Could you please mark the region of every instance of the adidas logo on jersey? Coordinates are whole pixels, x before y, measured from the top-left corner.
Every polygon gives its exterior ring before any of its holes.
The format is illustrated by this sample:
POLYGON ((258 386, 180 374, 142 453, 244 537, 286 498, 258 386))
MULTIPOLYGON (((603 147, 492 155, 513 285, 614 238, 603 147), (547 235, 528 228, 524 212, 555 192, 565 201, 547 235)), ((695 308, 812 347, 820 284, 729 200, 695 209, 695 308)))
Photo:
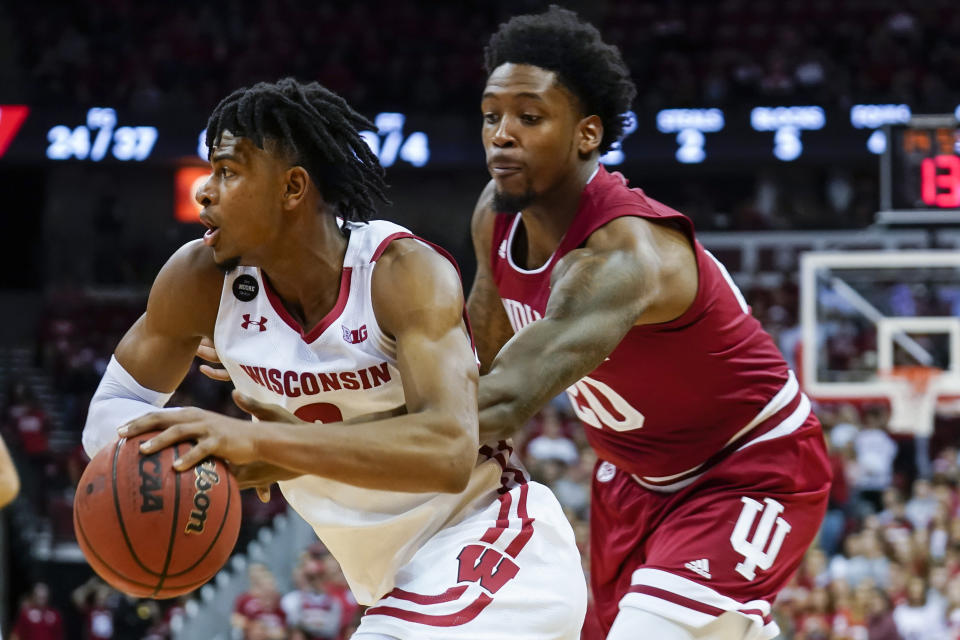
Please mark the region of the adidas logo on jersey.
POLYGON ((688 562, 684 565, 686 568, 696 573, 705 578, 710 579, 712 578, 709 569, 709 559, 700 559, 694 561, 688 562))
POLYGON ((502 259, 506 259, 507 241, 504 239, 499 246, 498 251, 498 256, 502 259))

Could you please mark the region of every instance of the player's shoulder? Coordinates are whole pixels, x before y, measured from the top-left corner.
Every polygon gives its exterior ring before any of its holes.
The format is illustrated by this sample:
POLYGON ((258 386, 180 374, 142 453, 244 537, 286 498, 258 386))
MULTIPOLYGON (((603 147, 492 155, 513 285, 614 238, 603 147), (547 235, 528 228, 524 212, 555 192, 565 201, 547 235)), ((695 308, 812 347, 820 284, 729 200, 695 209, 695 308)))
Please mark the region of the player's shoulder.
POLYGON ((448 311, 457 315, 461 313, 464 299, 460 277, 454 264, 432 247, 415 238, 402 238, 392 241, 377 262, 372 275, 371 296, 375 314, 382 327, 392 335, 394 327, 405 324, 409 321, 411 312, 419 313, 425 311, 445 317, 448 311))
POLYGON ((451 276, 459 283, 457 270, 451 259, 443 255, 436 249, 418 238, 408 237, 392 240, 378 259, 374 271, 374 287, 379 282, 390 286, 407 287, 428 286, 444 280, 449 280, 451 276))
POLYGON ((183 245, 169 258, 156 277, 151 288, 148 306, 148 316, 157 320, 161 319, 176 326, 205 335, 211 332, 218 310, 225 275, 214 262, 212 250, 197 240, 183 245))
POLYGON ((183 290, 190 290, 199 291, 210 288, 219 290, 223 281, 223 272, 215 263, 212 250, 203 244, 201 240, 193 240, 183 245, 174 252, 162 268, 157 279, 157 283, 168 284, 183 290))

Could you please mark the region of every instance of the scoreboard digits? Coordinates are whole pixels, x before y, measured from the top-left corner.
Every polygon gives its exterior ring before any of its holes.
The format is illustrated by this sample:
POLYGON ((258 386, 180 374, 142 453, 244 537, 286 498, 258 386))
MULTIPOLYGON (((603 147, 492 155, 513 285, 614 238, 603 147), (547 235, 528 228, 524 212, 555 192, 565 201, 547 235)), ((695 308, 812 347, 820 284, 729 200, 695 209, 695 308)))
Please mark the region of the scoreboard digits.
POLYGON ((906 124, 888 126, 887 135, 889 142, 881 161, 881 210, 877 217, 878 222, 895 224, 951 222, 960 222, 960 127, 952 114, 944 116, 916 116, 906 124))

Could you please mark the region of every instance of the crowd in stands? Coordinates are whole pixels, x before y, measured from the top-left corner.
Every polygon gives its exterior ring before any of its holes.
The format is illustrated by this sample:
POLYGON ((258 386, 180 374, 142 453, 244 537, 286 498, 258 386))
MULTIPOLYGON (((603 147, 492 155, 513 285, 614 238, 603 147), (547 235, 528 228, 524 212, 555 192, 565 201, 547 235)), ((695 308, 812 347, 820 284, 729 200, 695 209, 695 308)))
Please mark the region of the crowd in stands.
MULTIPOLYGON (((251 564, 247 573, 248 589, 236 598, 229 624, 229 640, 348 640, 357 628, 362 611, 347 587, 336 561, 321 543, 315 543, 303 552, 291 576, 292 588, 284 594, 278 590, 276 577, 263 564, 251 564)), ((24 598, 11 628, 11 639, 19 640, 169 640, 171 636, 171 619, 184 611, 185 596, 170 602, 130 598, 116 591, 94 576, 70 592, 71 615, 78 623, 77 633, 67 634, 66 613, 50 602, 50 586, 41 582, 35 583, 24 598)))
MULTIPOLYGON (((104 103, 147 111, 191 108, 208 109, 235 87, 285 74, 321 81, 361 109, 402 108, 423 111, 475 109, 483 78, 481 50, 489 34, 508 16, 546 8, 546 0, 441 3, 374 0, 349 4, 287 0, 265 3, 235 0, 215 5, 176 1, 153 6, 126 0, 91 3, 10 3, 4 7, 14 45, 9 64, 17 69, 0 90, 0 99, 43 105, 104 103)), ((844 108, 855 102, 905 102, 917 108, 954 109, 960 84, 960 7, 951 0, 717 0, 625 0, 602 3, 564 2, 597 24, 608 40, 620 46, 640 90, 638 108, 741 105, 752 101, 813 103, 844 108)))

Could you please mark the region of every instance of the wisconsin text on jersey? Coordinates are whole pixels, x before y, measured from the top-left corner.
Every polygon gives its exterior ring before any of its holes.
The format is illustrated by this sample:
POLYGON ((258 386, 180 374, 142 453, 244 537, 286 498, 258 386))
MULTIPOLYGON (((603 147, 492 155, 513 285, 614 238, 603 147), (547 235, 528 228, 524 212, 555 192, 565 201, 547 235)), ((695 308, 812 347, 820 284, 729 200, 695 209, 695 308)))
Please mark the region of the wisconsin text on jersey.
POLYGON ((293 398, 303 395, 313 395, 327 391, 369 389, 381 386, 392 379, 387 361, 383 363, 354 371, 314 372, 281 371, 275 368, 267 368, 253 365, 239 364, 240 368, 256 383, 281 395, 293 398))

